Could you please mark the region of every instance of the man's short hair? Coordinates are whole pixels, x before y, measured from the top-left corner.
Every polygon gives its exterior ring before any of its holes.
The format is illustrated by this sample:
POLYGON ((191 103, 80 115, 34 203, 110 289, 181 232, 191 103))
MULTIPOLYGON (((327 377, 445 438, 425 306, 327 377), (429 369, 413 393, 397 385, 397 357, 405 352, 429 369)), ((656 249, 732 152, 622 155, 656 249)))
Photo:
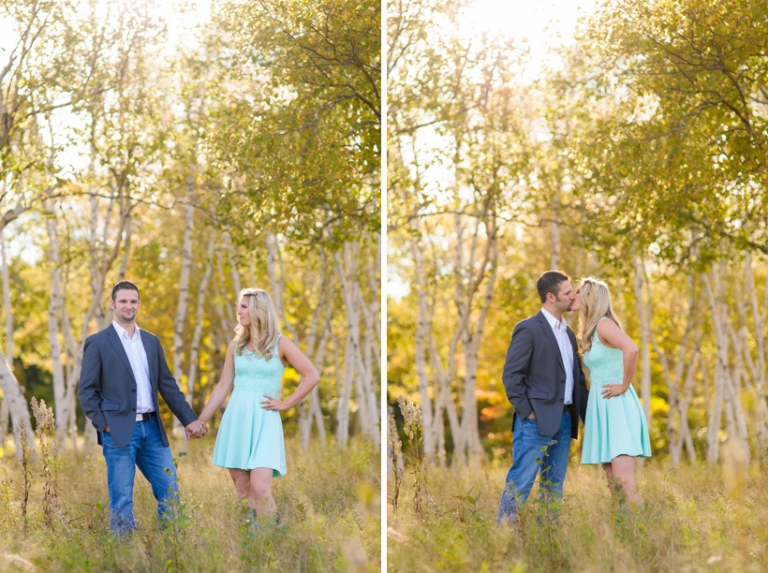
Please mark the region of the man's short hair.
POLYGON ((136 284, 130 281, 126 280, 122 280, 115 284, 112 290, 111 297, 112 301, 115 301, 116 293, 120 290, 135 290, 137 293, 137 297, 139 294, 139 290, 136 284))
POLYGON ((537 289, 541 302, 545 304, 547 297, 547 293, 552 293, 557 298, 560 288, 561 283, 569 280, 569 277, 561 271, 545 271, 537 281, 537 289))

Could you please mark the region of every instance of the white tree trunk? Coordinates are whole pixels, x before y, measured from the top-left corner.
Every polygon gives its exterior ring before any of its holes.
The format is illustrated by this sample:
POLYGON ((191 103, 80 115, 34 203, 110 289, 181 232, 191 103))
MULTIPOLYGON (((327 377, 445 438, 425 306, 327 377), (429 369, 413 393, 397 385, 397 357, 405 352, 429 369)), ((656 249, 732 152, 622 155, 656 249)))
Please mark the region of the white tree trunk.
MULTIPOLYGON (((688 401, 680 397, 683 380, 687 367, 686 390, 693 376, 696 353, 695 347, 689 361, 688 356, 688 347, 694 332, 694 292, 693 277, 690 273, 687 278, 687 290, 689 294, 687 301, 687 306, 681 312, 688 316, 684 330, 683 339, 678 350, 678 357, 672 374, 667 357, 659 345, 653 332, 650 333, 650 341, 661 365, 668 392, 667 441, 670 451, 673 467, 678 467, 683 446, 690 438, 687 420, 687 411, 690 400, 690 395, 686 394, 688 401)), ((653 313, 651 286, 650 281, 645 279, 645 292, 648 303, 649 313, 653 313)))
POLYGON ((551 269, 555 270, 559 269, 560 264, 561 242, 561 231, 559 219, 560 215, 561 197, 561 191, 559 183, 556 187, 552 203, 553 209, 552 234, 552 246, 551 269))
MULTIPOLYGON (((64 345, 70 358, 69 357, 66 373, 66 389, 64 399, 67 409, 71 412, 69 428, 70 438, 74 452, 78 453, 77 436, 76 413, 76 391, 79 380, 83 355, 84 334, 81 343, 76 342, 71 326, 67 311, 65 304, 61 310, 61 322, 64 345)), ((86 436, 88 433, 88 424, 86 424, 86 436)), ((62 298, 66 299, 66 295, 62 298)))
POLYGON ((51 280, 49 298, 48 321, 48 333, 51 352, 53 385, 54 389, 56 432, 60 447, 64 447, 71 422, 71 417, 74 413, 65 401, 66 387, 64 368, 62 361, 62 348, 59 342, 60 324, 64 302, 64 297, 62 285, 60 247, 57 215, 52 201, 46 201, 45 207, 47 214, 46 224, 49 242, 48 249, 48 256, 51 267, 51 280))
MULTIPOLYGON (((5 241, 5 227, 0 230, 0 267, 2 282, 3 302, 5 350, 5 355, 9 369, 12 371, 14 350, 13 339, 13 315, 10 296, 9 263, 6 252, 5 241)), ((4 451, 4 446, 6 437, 10 414, 9 402, 3 398, 0 404, 0 451, 4 451)))
MULTIPOLYGON (((741 402, 741 396, 745 389, 745 385, 754 388, 754 384, 750 381, 745 364, 745 356, 751 358, 748 349, 749 345, 746 306, 749 299, 748 293, 736 289, 735 303, 739 320, 738 331, 732 323, 729 314, 725 315, 727 326, 726 336, 730 335, 733 349, 733 357, 730 377, 733 397, 731 405, 736 426, 738 438, 748 462, 751 457, 749 445, 749 435, 746 417, 741 402)), ((738 278, 734 283, 739 283, 738 278)))
MULTIPOLYGON (((192 236, 194 221, 194 207, 193 202, 194 196, 194 175, 188 175, 186 183, 187 187, 184 232, 182 252, 181 271, 179 282, 179 296, 174 324, 174 342, 173 375, 179 388, 183 389, 183 336, 186 323, 189 294, 190 271, 192 264, 192 236)), ((173 422, 174 431, 178 433, 181 427, 181 423, 174 415, 173 422)), ((186 395, 191 395, 192 382, 188 380, 186 395)))
POLYGON ((116 282, 119 282, 125 279, 130 259, 131 249, 131 242, 132 218, 129 213, 126 217, 125 226, 125 242, 123 254, 116 282))
POLYGON ((730 345, 728 311, 724 282, 725 270, 725 261, 713 265, 710 277, 705 274, 703 278, 711 312, 712 323, 715 336, 717 351, 714 381, 714 401, 708 434, 708 463, 713 464, 719 460, 719 435, 721 415, 725 412, 727 437, 736 445, 735 454, 740 460, 749 461, 749 451, 743 414, 740 403, 738 380, 734 380, 734 376, 729 363, 730 345))
POLYGON ((298 334, 293 326, 288 319, 284 306, 283 301, 285 285, 282 267, 279 276, 277 270, 280 248, 277 236, 271 232, 267 232, 265 240, 267 248, 267 267, 270 284, 271 295, 275 305, 277 313, 296 344, 300 343, 298 334))
POLYGON ((649 428, 651 423, 650 406, 650 394, 651 379, 650 356, 650 337, 651 333, 650 322, 650 314, 648 304, 644 300, 644 291, 643 287, 645 280, 645 271, 643 259, 639 256, 635 254, 635 291, 636 303, 641 325, 641 337, 639 346, 640 350, 641 366, 641 396, 643 404, 643 409, 649 428))
POLYGON ((217 276, 213 283, 215 295, 213 299, 214 306, 218 319, 217 324, 218 338, 218 345, 227 346, 233 336, 234 321, 236 300, 229 290, 224 272, 223 261, 223 248, 214 249, 217 253, 216 260, 216 264, 217 276))
MULTIPOLYGON (((469 460, 476 461, 485 457, 479 433, 477 413, 476 377, 480 344, 493 293, 498 253, 495 234, 496 230, 494 216, 486 210, 473 217, 474 227, 471 235, 465 242, 464 233, 465 229, 459 214, 454 215, 456 238, 454 261, 455 299, 458 312, 458 321, 455 342, 461 341, 464 360, 464 379, 461 405, 463 414, 458 433, 454 433, 454 460, 463 465, 469 460), (474 318, 475 324, 473 328, 473 309, 484 280, 485 292, 480 302, 480 313, 474 318), (480 247, 482 239, 481 228, 485 231, 484 245, 480 247)), ((450 357, 456 355, 457 346, 454 342, 449 353, 449 371, 455 371, 455 361, 450 361, 450 357)), ((448 396, 447 383, 444 390, 448 396)), ((449 408, 449 421, 452 415, 449 408)))
MULTIPOLYGON (((28 406, 22 390, 17 380, 5 359, 4 355, 0 354, 0 387, 3 392, 3 401, 8 403, 12 424, 16 447, 16 459, 20 459, 22 451, 19 439, 18 430, 20 422, 24 422, 28 431, 31 436, 31 427, 28 406)), ((31 446, 35 445, 30 441, 31 446)))
MULTIPOLYGON (((358 395, 367 402, 367 418, 368 438, 379 448, 381 442, 379 401, 374 386, 374 376, 372 359, 373 348, 376 344, 372 337, 372 330, 365 331, 360 339, 360 344, 358 354, 358 376, 360 389, 358 395)), ((360 287, 356 291, 357 304, 364 315, 366 306, 360 287)))
POLYGON ((359 263, 359 243, 347 243, 343 247, 343 262, 340 253, 335 254, 337 271, 341 282, 342 294, 345 302, 347 323, 347 340, 345 350, 345 372, 340 403, 337 409, 337 441, 339 446, 345 446, 348 440, 348 431, 350 403, 352 395, 352 385, 355 385, 355 394, 358 411, 358 422, 364 437, 378 444, 380 440, 379 423, 379 413, 370 380, 365 380, 366 374, 361 355, 360 327, 362 300, 358 275, 359 263), (346 428, 342 430, 342 424, 346 424, 346 428))
POLYGON ((430 316, 426 274, 426 261, 419 241, 418 226, 414 218, 411 223, 413 231, 410 242, 414 272, 413 277, 413 285, 417 298, 417 311, 415 335, 415 356, 417 379, 421 405, 423 428, 424 451, 427 459, 434 459, 437 453, 437 434, 433 412, 432 398, 430 394, 430 382, 427 370, 427 358, 428 340, 430 336, 430 316))
POLYGON ((683 396, 679 403, 680 428, 675 448, 677 452, 677 459, 679 463, 681 449, 684 446, 688 455, 689 463, 696 463, 697 457, 690 428, 688 421, 688 411, 692 399, 696 368, 696 364, 701 361, 701 356, 697 345, 689 366, 684 388, 683 396))
POLYGON ((204 314, 204 303, 207 297, 207 291, 208 283, 212 274, 212 265, 214 245, 214 233, 211 231, 208 244, 205 270, 198 289, 198 293, 195 317, 195 326, 192 339, 189 360, 189 369, 187 381, 186 401, 192 405, 193 396, 193 392, 197 377, 197 366, 201 339, 204 314))
POLYGON ((342 385, 337 389, 337 401, 336 418, 337 424, 336 435, 337 447, 344 447, 348 443, 349 435, 349 421, 350 403, 352 392, 353 379, 355 375, 355 361, 346 359, 351 356, 353 350, 350 335, 347 336, 347 342, 345 350, 344 376, 339 379, 342 385))
POLYGON ((368 264, 366 274, 368 285, 368 289, 371 294, 371 302, 364 307, 364 316, 366 323, 367 336, 371 339, 372 343, 373 356, 374 364, 381 365, 381 297, 376 293, 381 293, 381 279, 380 275, 381 263, 381 235, 376 233, 374 246, 375 250, 375 258, 367 257, 368 264))
MULTIPOLYGON (((720 374, 721 367, 720 362, 721 359, 718 344, 718 351, 716 371, 712 381, 713 383, 711 405, 708 410, 707 439, 707 461, 710 466, 715 465, 719 458, 719 438, 722 415, 723 389, 723 378, 720 374)), ((703 277, 712 315, 713 327, 716 331, 719 326, 719 321, 716 316, 717 312, 717 306, 715 302, 715 293, 707 275, 704 273, 703 277)), ((702 370, 706 372, 704 368, 702 370)))
POLYGON ((692 316, 690 312, 683 339, 678 352, 678 358, 673 374, 670 370, 669 364, 666 356, 658 344, 655 336, 651 335, 651 342, 658 358, 662 365, 663 373, 668 392, 667 440, 672 460, 672 467, 678 467, 683 444, 682 436, 684 432, 685 420, 687 413, 687 404, 684 412, 681 405, 680 389, 687 365, 689 376, 693 371, 693 363, 687 364, 688 345, 692 334, 692 316))
MULTIPOLYGON (((320 343, 316 346, 318 326, 326 322, 320 320, 321 313, 325 312, 330 317, 329 300, 333 287, 333 280, 326 271, 325 254, 321 252, 321 259, 319 287, 320 298, 314 310, 310 324, 305 352, 310 361, 321 373, 328 331, 323 327, 320 343)), ((279 240, 273 233, 268 232, 266 237, 267 253, 267 267, 271 291, 278 315, 282 317, 283 323, 297 346, 303 346, 297 331, 288 319, 284 303, 285 275, 279 240)), ((303 449, 308 447, 313 423, 317 426, 319 440, 323 446, 326 440, 326 434, 319 399, 319 388, 315 387, 307 399, 298 405, 300 435, 303 449)), ((326 326, 330 329, 330 319, 326 326)))
MULTIPOLYGON (((764 457, 768 444, 768 403, 766 399, 766 366, 765 313, 768 309, 768 276, 764 288, 763 313, 761 313, 758 301, 754 277, 752 256, 747 254, 745 262, 745 288, 750 307, 755 343, 755 358, 751 365, 752 377, 754 384, 756 401, 755 422, 757 437, 757 451, 760 457, 764 457)), ((752 356, 746 344, 744 348, 748 362, 752 356)))
POLYGON ((485 291, 482 296, 479 315, 476 322, 474 330, 470 335, 468 323, 465 329, 465 337, 463 343, 466 355, 464 399, 464 416, 462 420, 463 434, 466 439, 465 445, 468 455, 476 461, 482 460, 486 457, 479 431, 479 423, 477 411, 477 400, 476 395, 480 345, 482 340, 485 326, 494 293, 498 258, 498 247, 494 230, 488 238, 490 259, 490 274, 486 280, 485 291))
POLYGON ((436 457, 441 466, 445 464, 445 415, 454 441, 454 464, 460 465, 485 456, 478 428, 476 385, 480 346, 493 295, 498 257, 495 218, 487 203, 471 220, 474 224, 471 235, 465 237, 464 215, 454 214, 455 243, 453 247, 453 269, 454 293, 452 300, 457 309, 457 324, 449 342, 445 363, 438 349, 432 319, 437 303, 430 300, 427 264, 422 245, 423 237, 421 223, 414 220, 410 223, 413 231, 410 243, 414 271, 413 282, 417 298, 417 321, 414 344, 417 376, 424 424, 425 455, 432 460, 436 457), (457 364, 463 361, 464 370, 461 383, 456 390, 451 386, 457 375, 457 364), (461 419, 453 396, 455 391, 460 394, 461 419))
MULTIPOLYGON (((241 277, 238 268, 236 255, 229 231, 227 230, 224 234, 225 247, 231 269, 233 282, 233 286, 235 293, 235 297, 238 296, 242 289, 241 284, 241 277)), ((235 301, 233 300, 232 304, 234 305, 235 301)))
POLYGON ((13 367, 14 344, 13 343, 13 310, 11 305, 10 290, 9 263, 6 252, 5 238, 4 234, 5 232, 4 227, 0 232, 0 260, 2 275, 3 304, 5 321, 4 327, 5 339, 5 354, 9 367, 13 367))

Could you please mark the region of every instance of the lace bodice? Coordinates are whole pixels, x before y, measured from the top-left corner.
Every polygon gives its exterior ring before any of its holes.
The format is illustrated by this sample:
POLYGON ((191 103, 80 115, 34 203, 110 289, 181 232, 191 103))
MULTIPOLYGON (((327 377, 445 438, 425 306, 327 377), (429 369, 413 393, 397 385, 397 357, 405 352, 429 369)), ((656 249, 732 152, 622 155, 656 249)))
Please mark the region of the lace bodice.
POLYGON ((591 385, 609 383, 621 383, 623 380, 624 369, 623 364, 623 353, 620 349, 608 347, 601 343, 596 328, 592 338, 592 346, 584 355, 584 365, 590 370, 591 385))
POLYGON ((277 350, 278 341, 276 341, 272 358, 268 360, 258 353, 243 348, 242 353, 234 356, 235 377, 234 384, 236 388, 243 390, 251 390, 266 393, 278 398, 280 390, 284 369, 277 350))

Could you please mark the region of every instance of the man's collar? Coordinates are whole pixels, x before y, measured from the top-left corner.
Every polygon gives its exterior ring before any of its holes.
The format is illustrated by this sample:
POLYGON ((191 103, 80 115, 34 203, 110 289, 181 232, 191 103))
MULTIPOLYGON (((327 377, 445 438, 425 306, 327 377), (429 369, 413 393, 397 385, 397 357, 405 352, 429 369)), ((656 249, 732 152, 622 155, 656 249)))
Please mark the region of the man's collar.
POLYGON ((542 313, 552 328, 561 327, 559 328, 564 329, 568 326, 563 316, 559 322, 551 313, 550 313, 542 306, 541 311, 542 313))
MULTIPOLYGON (((120 338, 126 337, 130 339, 132 338, 128 334, 127 330, 123 327, 116 321, 113 320, 112 324, 120 338)), ((135 334, 138 334, 140 329, 136 323, 135 328, 135 334)))

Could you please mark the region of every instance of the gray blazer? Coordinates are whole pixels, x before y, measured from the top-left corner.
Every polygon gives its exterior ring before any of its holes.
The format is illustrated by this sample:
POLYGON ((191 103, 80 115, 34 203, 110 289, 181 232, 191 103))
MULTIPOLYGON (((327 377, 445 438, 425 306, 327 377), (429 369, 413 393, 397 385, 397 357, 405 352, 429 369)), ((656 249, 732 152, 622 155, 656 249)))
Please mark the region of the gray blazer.
MULTIPOLYGON (((542 435, 554 435, 559 429, 564 409, 564 396, 566 372, 556 339, 551 327, 543 313, 539 313, 515 325, 511 342, 508 349, 502 377, 508 398, 514 407, 513 422, 516 415, 526 418, 534 411, 539 431, 542 435)), ((567 333, 573 348, 573 375, 574 383, 572 401, 570 408, 572 424, 572 438, 576 439, 578 435, 578 417, 584 418, 586 414, 588 391, 575 336, 569 327, 567 333)))
MULTIPOLYGON (((114 327, 110 324, 107 328, 87 338, 85 344, 78 393, 83 410, 98 431, 103 432, 108 425, 116 447, 126 446, 130 442, 136 422, 137 396, 137 385, 125 350, 114 327)), ((154 407, 159 416, 158 391, 172 412, 185 427, 198 418, 186 401, 168 367, 161 345, 157 336, 140 328, 141 339, 147 355, 154 407)), ((163 443, 168 446, 168 439, 162 423, 158 420, 163 443)), ((101 433, 98 441, 101 445, 101 433)))

